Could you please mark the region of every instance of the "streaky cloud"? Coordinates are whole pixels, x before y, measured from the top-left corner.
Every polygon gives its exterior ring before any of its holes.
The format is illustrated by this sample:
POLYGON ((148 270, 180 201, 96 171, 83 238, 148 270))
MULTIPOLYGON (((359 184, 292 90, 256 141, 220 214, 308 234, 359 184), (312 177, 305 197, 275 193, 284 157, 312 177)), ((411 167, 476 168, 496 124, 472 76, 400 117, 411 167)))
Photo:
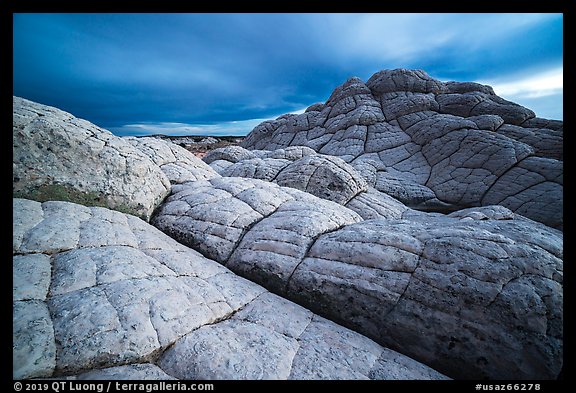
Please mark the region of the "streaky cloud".
MULTIPOLYGON (((124 136, 170 135, 175 136, 198 135, 227 136, 242 136, 246 135, 255 127, 263 121, 273 119, 281 115, 277 115, 268 119, 264 118, 234 121, 223 122, 212 124, 193 124, 174 122, 145 123, 127 124, 108 128, 117 135, 124 136)), ((303 114, 307 108, 304 108, 287 113, 296 114, 303 114)))
POLYGON ((193 135, 230 136, 242 136, 246 135, 257 125, 267 119, 252 119, 248 120, 227 122, 212 124, 193 124, 168 122, 164 123, 151 123, 127 124, 116 127, 109 127, 110 131, 120 136, 139 136, 162 135, 180 136, 193 135))
POLYGON ((365 80, 380 70, 398 68, 422 69, 439 80, 490 81, 505 97, 542 102, 540 117, 557 116, 562 103, 553 101, 561 97, 557 74, 547 77, 538 73, 552 64, 561 64, 563 53, 563 14, 557 14, 285 14, 13 14, 13 94, 65 110, 115 132, 145 133, 161 124, 181 123, 169 132, 197 131, 221 133, 245 133, 249 123, 238 125, 235 120, 246 122, 255 119, 269 119, 327 99, 334 88, 353 75, 365 80), (149 128, 127 126, 144 125, 149 128))
POLYGON ((503 96, 519 98, 535 98, 548 96, 563 93, 563 67, 559 67, 543 71, 537 74, 519 79, 513 77, 505 78, 499 78, 499 80, 485 82, 492 86, 497 94, 503 96))
POLYGON ((563 65, 556 66, 534 72, 530 74, 525 72, 520 75, 516 74, 508 75, 489 80, 482 80, 478 82, 492 86, 496 94, 506 99, 517 103, 533 110, 537 116, 542 117, 559 120, 563 120, 563 65))

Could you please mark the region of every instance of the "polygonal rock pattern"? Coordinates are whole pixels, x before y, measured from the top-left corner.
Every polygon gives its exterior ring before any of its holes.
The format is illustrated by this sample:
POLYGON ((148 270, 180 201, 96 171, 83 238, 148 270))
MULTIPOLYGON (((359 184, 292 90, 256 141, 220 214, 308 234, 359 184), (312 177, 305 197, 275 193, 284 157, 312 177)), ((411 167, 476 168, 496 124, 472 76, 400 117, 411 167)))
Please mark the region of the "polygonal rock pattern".
MULTIPOLYGON (((227 177, 245 177, 275 182, 280 185, 301 190, 324 199, 330 200, 344 205, 360 193, 367 190, 367 184, 363 177, 351 166, 338 157, 316 154, 312 149, 306 148, 305 154, 295 154, 293 153, 303 153, 301 148, 297 150, 293 147, 268 152, 264 151, 253 151, 252 154, 259 158, 240 159, 230 157, 230 165, 222 165, 223 158, 211 162, 211 165, 215 165, 220 175, 227 177)), ((214 156, 223 156, 217 149, 213 151, 214 156)), ((234 151, 239 152, 242 148, 237 146, 234 151)))
POLYGON ((361 216, 335 203, 320 199, 301 191, 256 179, 222 177, 200 182, 192 182, 174 186, 172 194, 159 209, 153 220, 153 224, 164 232, 181 242, 200 251, 209 258, 225 263, 248 230, 270 215, 277 218, 280 226, 285 219, 300 223, 299 228, 295 231, 294 236, 313 236, 324 231, 332 230, 342 225, 360 221, 361 216))
POLYGON ((164 172, 172 184, 179 184, 188 181, 207 180, 218 176, 218 174, 208 165, 189 151, 175 144, 168 141, 149 137, 142 138, 126 137, 125 140, 145 154, 164 172))
POLYGON ((360 192, 366 191, 367 185, 364 179, 351 167, 338 157, 309 155, 294 162, 279 173, 275 180, 277 184, 302 190, 316 196, 342 204, 346 203, 360 192))
POLYGON ((563 222, 563 211, 558 209, 558 205, 562 206, 563 194, 563 167, 562 162, 548 158, 536 157, 527 157, 500 177, 485 194, 482 199, 482 204, 497 204, 506 206, 520 214, 542 222, 563 222))
POLYGON ((554 159, 559 161, 563 161, 563 132, 549 129, 530 128, 504 124, 495 131, 498 133, 531 146, 534 150, 534 156, 554 159))
POLYGON ((359 214, 365 220, 378 218, 393 219, 397 219, 402 218, 407 211, 413 211, 400 202, 384 193, 380 192, 373 188, 369 187, 367 191, 359 194, 348 202, 345 206, 349 209, 359 214))
POLYGON ((207 325, 189 334, 169 349, 159 362, 161 367, 172 370, 173 375, 182 379, 354 379, 442 379, 446 378, 435 371, 393 351, 375 345, 373 341, 320 317, 301 307, 270 293, 264 293, 229 319, 216 325, 207 325), (246 358, 259 360, 247 362, 246 358))
POLYGON ((275 181, 279 173, 292 163, 291 161, 283 159, 267 158, 253 158, 232 163, 228 161, 218 160, 209 165, 216 167, 215 168, 220 175, 227 177, 244 177, 258 179, 268 181, 275 181), (229 164, 224 164, 225 162, 229 164))
POLYGON ((227 161, 231 163, 235 163, 256 158, 267 159, 274 159, 294 161, 309 155, 314 155, 317 153, 312 149, 305 146, 293 146, 282 149, 271 151, 246 150, 240 146, 233 145, 211 150, 203 159, 204 162, 211 164, 217 161, 227 161))
MULTIPOLYGON (((322 235, 316 240, 292 276, 285 291, 287 297, 383 343, 456 378, 529 379, 554 379, 562 366, 562 240, 558 233, 529 221, 517 220, 494 221, 480 211, 480 217, 468 216, 461 219, 430 217, 420 222, 384 220, 371 220, 347 226, 337 231, 322 235)), ((256 260, 253 256, 251 264, 269 266, 268 259, 256 260)), ((252 239, 254 246, 241 244, 239 248, 255 247, 259 239, 252 239)))
POLYGON ((153 211, 169 192, 170 182, 164 173, 145 155, 124 140, 88 122, 55 108, 35 103, 18 97, 13 97, 13 195, 21 197, 25 197, 41 201, 54 200, 67 200, 94 206, 103 206, 123 211, 149 219, 153 211))
POLYGON ((153 221, 155 225, 178 240, 202 251, 205 255, 222 263, 233 271, 340 323, 457 378, 549 379, 557 377, 562 365, 562 233, 515 214, 501 206, 490 206, 456 212, 448 216, 413 211, 397 203, 396 208, 380 207, 369 198, 382 193, 368 190, 354 200, 372 208, 379 219, 364 221, 348 208, 298 191, 257 180, 224 177, 204 182, 189 182, 176 187, 153 221))
POLYGON ((503 99, 495 94, 491 87, 469 82, 448 82, 446 85, 448 91, 438 95, 437 100, 440 113, 450 113, 461 117, 497 114, 508 124, 521 124, 527 120, 535 117, 535 114, 530 110, 519 105, 503 99))
MULTIPOLYGON (((368 186, 363 176, 354 168, 339 158, 315 153, 312 149, 302 146, 296 146, 270 151, 257 150, 249 151, 252 158, 243 159, 249 154, 243 154, 241 147, 234 146, 235 157, 227 153, 227 158, 209 159, 210 163, 223 177, 243 177, 275 182, 280 185, 305 191, 320 198, 330 200, 346 206, 360 215, 363 219, 380 218, 400 218, 403 212, 408 209, 404 204, 386 194, 368 186)), ((219 152, 227 147, 213 150, 213 157, 224 157, 226 152, 219 152)))
POLYGON ((562 171, 563 124, 559 121, 536 118, 533 111, 498 97, 490 87, 475 83, 443 82, 433 79, 422 71, 399 69, 377 72, 365 83, 354 77, 335 90, 325 104, 315 104, 299 115, 284 115, 275 120, 265 122, 256 127, 241 144, 245 148, 272 150, 300 145, 311 148, 320 153, 337 156, 349 163, 367 180, 368 184, 412 207, 422 210, 448 212, 466 207, 493 204, 494 198, 487 197, 496 188, 500 204, 528 217, 557 228, 562 228, 562 199, 556 198, 563 190, 562 180, 555 174, 562 171), (500 179, 510 173, 514 175, 517 168, 525 174, 517 179, 522 190, 506 190, 499 186, 500 179), (540 165, 536 171, 523 165, 524 160, 535 157, 547 159, 556 162, 545 166, 540 165), (534 188, 533 177, 546 177, 545 193, 541 187, 534 188))
POLYGON ((74 379, 106 379, 235 378, 285 379, 289 378, 362 379, 446 379, 443 375, 419 363, 274 295, 257 285, 235 275, 219 264, 178 243, 136 217, 97 207, 87 207, 67 202, 53 201, 42 203, 24 199, 13 199, 14 233, 13 342, 14 378, 52 377, 74 379))
POLYGON ((238 146, 233 145, 209 151, 203 159, 203 161, 209 164, 215 161, 220 160, 224 160, 233 163, 243 160, 252 159, 257 157, 255 153, 242 148, 243 147, 238 146))
POLYGON ((297 160, 309 155, 317 155, 314 150, 305 146, 293 146, 283 149, 278 149, 273 151, 255 150, 247 150, 239 146, 228 146, 212 150, 202 159, 207 163, 215 170, 223 176, 237 177, 250 177, 269 181, 273 181, 279 172, 293 161, 297 160))

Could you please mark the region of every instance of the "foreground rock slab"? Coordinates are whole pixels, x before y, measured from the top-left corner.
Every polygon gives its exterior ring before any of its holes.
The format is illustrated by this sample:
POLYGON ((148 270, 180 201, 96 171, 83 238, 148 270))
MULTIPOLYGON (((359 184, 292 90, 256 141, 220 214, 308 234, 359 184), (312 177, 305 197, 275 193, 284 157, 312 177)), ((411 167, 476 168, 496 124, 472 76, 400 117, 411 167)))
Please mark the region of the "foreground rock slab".
POLYGON ((103 129, 63 111, 14 96, 13 103, 13 195, 42 201, 55 200, 65 200, 93 206, 104 206, 139 216, 147 220, 153 211, 169 192, 171 183, 160 168, 147 156, 124 140, 103 129))
MULTIPOLYGON (((554 379, 560 371, 562 362, 563 333, 561 323, 563 316, 561 240, 544 226, 540 227, 518 220, 475 220, 468 217, 462 219, 430 218, 420 223, 388 220, 371 220, 346 226, 342 230, 319 236, 293 275, 286 290, 287 296, 362 333, 457 378, 529 379, 554 379)), ((267 266, 269 262, 243 250, 254 249, 257 239, 251 244, 240 244, 232 262, 253 266, 267 266)))
POLYGON ((288 114, 259 125, 240 144, 247 149, 273 150, 304 145, 322 154, 337 156, 350 164, 365 178, 369 185, 399 200, 410 207, 427 211, 448 212, 468 207, 499 204, 527 217, 561 229, 563 225, 563 203, 561 198, 563 187, 563 123, 559 121, 537 118, 531 110, 503 99, 495 94, 491 87, 474 83, 442 82, 432 78, 421 70, 396 69, 377 72, 366 83, 355 77, 336 88, 325 104, 314 104, 301 115, 288 114))
POLYGON ((457 211, 447 216, 436 213, 425 213, 407 209, 394 212, 395 217, 364 220, 361 215, 340 204, 319 198, 301 191, 256 179, 224 177, 205 181, 184 183, 173 188, 173 193, 154 217, 153 224, 179 241, 195 248, 239 274, 318 313, 426 364, 454 378, 469 379, 555 379, 562 368, 563 334, 563 245, 561 232, 516 214, 501 206, 489 206, 457 211))
POLYGON ((178 243, 137 217, 98 207, 87 207, 68 202, 52 201, 41 203, 25 199, 13 199, 13 346, 13 378, 112 379, 168 379, 172 378, 217 379, 447 379, 443 375, 420 363, 386 348, 359 334, 335 324, 236 275, 221 265, 178 243))

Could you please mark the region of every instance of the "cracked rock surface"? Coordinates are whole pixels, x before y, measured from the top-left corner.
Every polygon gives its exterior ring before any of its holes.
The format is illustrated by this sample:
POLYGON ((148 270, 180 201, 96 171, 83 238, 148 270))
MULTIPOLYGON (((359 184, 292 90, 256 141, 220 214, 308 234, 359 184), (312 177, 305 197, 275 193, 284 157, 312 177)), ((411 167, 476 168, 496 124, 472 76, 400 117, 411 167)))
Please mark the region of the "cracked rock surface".
POLYGON ((371 206, 380 215, 375 219, 366 218, 344 206, 294 189, 256 179, 223 177, 199 182, 190 182, 176 186, 153 220, 153 224, 171 236, 247 278, 318 313, 456 378, 527 379, 556 377, 562 366, 562 307, 563 248, 561 232, 516 214, 502 206, 488 206, 457 211, 449 215, 419 212, 408 208, 386 211, 391 205, 379 206, 369 199, 382 193, 375 190, 361 193, 356 202, 371 206))
POLYGON ((119 138, 91 124, 53 108, 14 98, 14 194, 31 196, 13 199, 13 378, 124 379, 446 379, 556 379, 563 366, 563 244, 562 225, 562 122, 536 118, 529 110, 496 97, 490 87, 471 83, 439 82, 420 71, 395 70, 378 73, 366 84, 355 78, 338 88, 325 104, 314 104, 302 115, 288 115, 258 126, 244 142, 250 149, 232 146, 210 152, 203 162, 174 144, 149 138, 119 138))
POLYGON ((162 171, 150 158, 124 140, 103 129, 63 111, 14 96, 13 103, 13 195, 42 201, 53 200, 66 200, 93 206, 103 206, 133 214, 148 220, 153 211, 169 192, 170 184, 168 177, 162 171))
POLYGON ((14 379, 47 377, 71 379, 160 379, 183 378, 206 379, 298 379, 307 378, 330 379, 447 379, 443 374, 325 319, 234 274, 221 265, 178 243, 139 218, 99 207, 87 207, 68 202, 52 201, 42 203, 25 199, 13 199, 13 343, 14 379))
POLYGON ((218 174, 209 166, 190 152, 182 147, 168 141, 150 137, 139 138, 133 137, 126 137, 125 140, 150 158, 164 173, 168 178, 172 184, 178 184, 190 181, 207 180, 218 176, 218 174))
POLYGON ((523 215, 556 228, 562 228, 562 193, 563 153, 563 122, 538 118, 528 109, 498 97, 491 87, 475 83, 443 82, 436 80, 419 70, 396 69, 377 72, 366 83, 355 77, 336 88, 325 104, 315 104, 299 115, 288 114, 259 125, 240 144, 247 149, 273 150, 296 146, 306 146, 320 153, 339 157, 356 169, 370 185, 413 208, 428 211, 448 212, 463 208, 497 203, 523 215), (545 165, 533 165, 531 161, 536 158, 548 160, 545 165), (514 183, 514 190, 507 190, 508 183, 514 183))
MULTIPOLYGON (((305 192, 256 179, 222 177, 206 181, 185 183, 174 187, 172 194, 160 208, 152 221, 154 225, 177 240, 198 250, 208 257, 222 263, 227 261, 244 236, 264 218, 277 218, 280 226, 285 220, 297 222, 298 228, 294 229, 294 237, 309 237, 326 230, 333 229, 345 224, 360 221, 361 217, 356 213, 333 202, 317 198, 305 192)), ((283 239, 279 239, 279 245, 283 239)))
POLYGON ((539 227, 515 220, 495 221, 483 218, 429 218, 424 222, 371 220, 347 226, 338 231, 322 235, 317 239, 293 275, 286 290, 288 296, 380 342, 433 366, 449 375, 464 378, 555 378, 561 367, 562 339, 562 264, 561 243, 556 234, 543 226, 539 227), (525 232, 535 232, 546 239, 541 241, 527 240, 525 232))
POLYGON ((333 201, 345 206, 359 214, 363 219, 374 218, 400 218, 403 212, 408 209, 404 204, 386 194, 368 186, 363 176, 350 165, 338 157, 319 154, 304 146, 296 146, 271 151, 257 150, 247 150, 238 146, 216 149, 206 156, 205 160, 220 174, 225 177, 241 177, 264 180, 283 186, 297 189, 327 200, 333 201))

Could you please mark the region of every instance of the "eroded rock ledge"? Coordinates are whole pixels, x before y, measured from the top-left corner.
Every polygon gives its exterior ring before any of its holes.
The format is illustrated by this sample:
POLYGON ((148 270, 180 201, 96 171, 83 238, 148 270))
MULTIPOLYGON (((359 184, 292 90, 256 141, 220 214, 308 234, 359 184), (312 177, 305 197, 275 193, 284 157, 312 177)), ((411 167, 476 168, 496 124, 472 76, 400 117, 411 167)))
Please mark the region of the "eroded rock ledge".
POLYGON ((13 278, 13 340, 14 378, 53 377, 87 379, 109 378, 162 379, 176 378, 189 379, 447 379, 443 375, 405 356, 381 346, 355 332, 339 326, 234 274, 219 264, 180 244, 138 218, 103 208, 87 207, 67 202, 38 202, 14 198, 13 278))
POLYGON ((13 103, 13 195, 41 201, 58 200, 66 200, 93 206, 105 206, 149 219, 153 211, 170 191, 170 182, 164 173, 148 157, 121 138, 116 137, 110 132, 60 110, 14 96, 13 103))
POLYGON ((562 302, 563 249, 561 232, 520 216, 501 206, 473 208, 446 216, 405 209, 398 218, 364 220, 355 212, 337 203, 317 198, 307 193, 260 180, 223 177, 201 182, 192 182, 173 187, 173 193, 161 207, 152 224, 181 242, 195 248, 239 274, 340 323, 456 378, 545 378, 555 378, 561 369, 563 307, 562 302))
POLYGON ((367 180, 369 185, 398 199, 410 207, 445 212, 473 206, 499 204, 513 211, 556 228, 562 228, 563 152, 563 123, 559 121, 536 118, 533 111, 498 97, 490 87, 474 83, 444 82, 436 80, 419 70, 396 69, 377 72, 366 83, 355 77, 338 87, 324 104, 314 104, 301 115, 285 115, 257 126, 240 145, 246 148, 272 150, 293 146, 306 146, 320 153, 339 157, 350 164, 367 180))

